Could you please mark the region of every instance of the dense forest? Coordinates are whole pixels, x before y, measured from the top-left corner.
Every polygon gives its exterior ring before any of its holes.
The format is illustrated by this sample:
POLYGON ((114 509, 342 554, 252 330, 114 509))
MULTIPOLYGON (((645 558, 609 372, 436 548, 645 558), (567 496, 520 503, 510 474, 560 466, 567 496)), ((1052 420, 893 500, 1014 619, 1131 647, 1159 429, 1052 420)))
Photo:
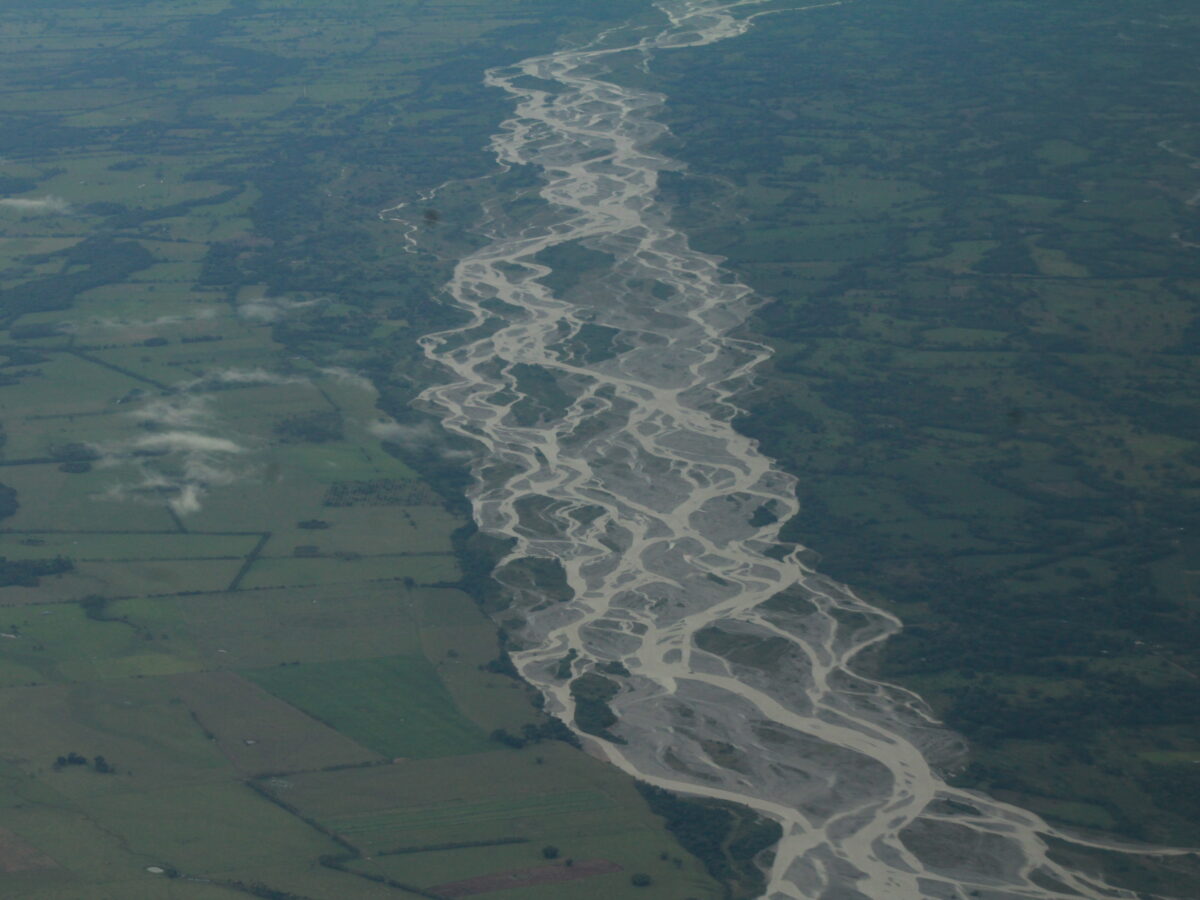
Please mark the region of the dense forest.
POLYGON ((802 512, 784 532, 813 550, 818 567, 899 613, 908 627, 866 664, 919 690, 973 745, 972 761, 957 779, 1013 797, 1053 819, 1147 838, 1194 842, 1200 837, 1195 760, 1200 758, 1199 444, 1200 258, 1185 239, 1200 182, 1194 112, 1200 89, 1189 62, 1200 19, 1172 4, 1066 3, 1049 5, 876 2, 774 17, 733 43, 657 59, 674 139, 670 150, 692 166, 665 185, 677 215, 704 248, 723 255, 768 301, 749 328, 776 350, 738 423, 798 478, 802 512), (701 64, 711 77, 688 77, 701 64))

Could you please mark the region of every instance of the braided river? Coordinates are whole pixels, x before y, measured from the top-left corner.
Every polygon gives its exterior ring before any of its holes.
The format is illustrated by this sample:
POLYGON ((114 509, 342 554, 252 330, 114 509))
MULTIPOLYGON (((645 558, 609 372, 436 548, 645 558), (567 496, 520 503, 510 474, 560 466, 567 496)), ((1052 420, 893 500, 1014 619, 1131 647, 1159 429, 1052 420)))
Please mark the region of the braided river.
MULTIPOLYGON (((589 42, 488 72, 485 83, 505 91, 515 110, 491 141, 502 171, 528 173, 529 188, 488 198, 478 230, 485 244, 457 260, 447 293, 471 320, 422 340, 423 351, 449 373, 445 382, 424 390, 420 402, 453 432, 479 442, 471 499, 479 528, 514 543, 496 573, 514 602, 503 615, 514 639, 513 664, 545 697, 547 710, 576 728, 572 679, 599 672, 619 689, 609 704, 616 717, 607 738, 579 733, 590 751, 645 782, 680 793, 740 803, 781 824, 784 837, 764 858, 770 899, 885 900, 1135 897, 1048 857, 1047 836, 1091 846, 1112 846, 1059 832, 1036 815, 942 780, 965 749, 912 692, 855 673, 855 656, 898 631, 902 623, 806 565, 803 548, 779 542, 780 526, 797 511, 796 482, 732 427, 738 397, 770 350, 737 332, 761 300, 711 256, 692 249, 658 195, 659 175, 681 167, 658 151, 668 130, 654 118, 666 98, 636 85, 656 54, 735 39, 767 12, 756 1, 660 0, 657 17, 608 30, 589 42)), ((818 16, 822 6, 782 12, 818 16)))

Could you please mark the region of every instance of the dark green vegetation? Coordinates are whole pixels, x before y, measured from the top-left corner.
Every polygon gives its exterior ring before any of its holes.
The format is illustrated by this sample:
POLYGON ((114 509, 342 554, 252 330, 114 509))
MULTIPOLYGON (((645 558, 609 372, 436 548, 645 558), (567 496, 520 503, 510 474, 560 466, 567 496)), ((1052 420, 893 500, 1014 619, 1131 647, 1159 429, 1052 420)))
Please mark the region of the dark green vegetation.
POLYGON ((0 556, 0 587, 17 585, 29 587, 37 586, 43 576, 56 575, 69 571, 72 567, 70 560, 60 557, 47 560, 9 560, 0 556))
POLYGON ((757 856, 777 843, 784 836, 778 823, 763 818, 745 808, 713 801, 689 800, 648 785, 638 785, 654 812, 664 817, 668 827, 684 847, 703 860, 711 875, 726 885, 726 896, 732 900, 758 898, 766 886, 762 869, 754 863, 757 856))
POLYGON ((898 612, 909 626, 868 665, 916 689, 973 742, 972 759, 957 781, 986 788, 1068 824, 1193 845, 1200 841, 1200 270, 1195 223, 1200 187, 1200 132, 1194 127, 1200 87, 1193 65, 1200 15, 1175 3, 1066 0, 1060 3, 863 0, 832 8, 769 16, 738 41, 662 56, 654 64, 677 141, 670 150, 693 166, 668 189, 699 246, 724 255, 771 303, 752 322, 777 351, 739 424, 798 477, 803 513, 785 532, 820 553, 819 567, 898 612))
MULTIPOLYGON (((407 224, 380 219, 379 210, 445 181, 490 171, 486 142, 508 110, 480 85, 484 68, 552 48, 559 35, 646 8, 640 0, 586 7, 561 0, 302 2, 295 0, 122 0, 102 4, 69 1, 0 11, 0 495, 0 896, 34 900, 217 900, 239 896, 351 900, 437 895, 436 885, 502 871, 603 861, 587 878, 523 889, 523 896, 585 900, 631 897, 718 898, 722 889, 664 827, 627 778, 569 745, 574 735, 538 710, 531 690, 512 677, 503 641, 479 607, 498 598, 486 577, 496 548, 465 523, 464 470, 429 424, 410 422, 409 399, 432 377, 413 339, 453 319, 437 297, 446 264, 405 253, 407 224), (554 845, 562 858, 546 860, 537 848, 554 845)), ((450 197, 415 223, 450 247, 475 219, 477 196, 450 197)), ((544 403, 562 402, 546 384, 544 403)))
POLYGON ((620 691, 620 686, 610 679, 590 671, 571 682, 570 691, 575 703, 575 723, 581 731, 623 744, 624 740, 612 734, 609 730, 618 720, 608 704, 620 691))

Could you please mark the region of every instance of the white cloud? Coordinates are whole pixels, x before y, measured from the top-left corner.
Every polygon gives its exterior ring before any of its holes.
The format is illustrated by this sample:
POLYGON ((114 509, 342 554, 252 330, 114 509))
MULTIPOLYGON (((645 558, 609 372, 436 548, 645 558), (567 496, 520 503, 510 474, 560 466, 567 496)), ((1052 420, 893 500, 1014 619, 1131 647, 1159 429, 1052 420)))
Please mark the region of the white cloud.
POLYGON ((212 487, 230 485, 247 475, 230 467, 224 462, 228 457, 246 452, 244 447, 229 439, 190 431, 177 430, 142 436, 134 440, 108 446, 102 464, 107 467, 134 466, 137 474, 137 483, 112 485, 101 497, 112 500, 161 503, 164 497, 173 511, 180 516, 197 512, 201 509, 203 496, 212 487), (159 458, 147 458, 134 455, 137 450, 163 451, 168 458, 165 465, 159 458))
POLYGON ((414 446, 432 443, 436 437, 434 430, 429 424, 425 423, 414 425, 404 425, 391 421, 372 422, 368 427, 368 432, 384 441, 407 446, 414 446))
POLYGON ((0 198, 0 207, 12 209, 21 212, 36 214, 62 214, 70 212, 71 206, 65 199, 52 195, 48 195, 42 198, 0 198))
MULTIPOLYGON (((431 447, 438 443, 444 435, 427 422, 414 425, 404 425, 391 421, 376 421, 367 426, 368 432, 382 440, 414 450, 431 447)), ((441 447, 438 452, 443 459, 460 459, 464 460, 474 458, 475 454, 465 450, 458 450, 441 447)))
POLYGON ((201 494, 200 488, 193 484, 185 484, 180 487, 178 494, 170 500, 169 504, 176 514, 182 516, 201 511, 202 506, 200 498, 201 494))
POLYGON ((203 307, 190 314, 182 315, 167 315, 148 320, 109 318, 95 318, 76 325, 69 323, 64 323, 65 330, 79 330, 89 328, 115 330, 142 330, 153 329, 215 318, 220 311, 212 307, 203 307))
POLYGON ((136 449, 163 450, 169 452, 198 453, 241 453, 245 450, 233 441, 223 438, 200 434, 195 432, 174 431, 143 436, 132 443, 136 449))
POLYGON ((373 383, 365 377, 342 367, 327 367, 318 370, 323 374, 328 376, 341 383, 360 388, 369 393, 376 393, 376 389, 373 383))
POLYGON ((177 384, 181 390, 195 390, 199 388, 211 388, 221 385, 279 385, 308 383, 308 379, 301 376, 287 376, 269 372, 263 368, 247 369, 232 368, 210 372, 201 377, 177 384))
POLYGON ((196 483, 210 487, 215 486, 227 486, 234 483, 241 477, 241 473, 230 469, 217 467, 208 460, 196 457, 192 457, 185 461, 184 468, 185 477, 196 483))
POLYGON ((186 395, 163 399, 154 399, 128 415, 143 421, 151 422, 171 428, 193 428, 211 419, 210 398, 186 395))
POLYGON ((298 309, 312 306, 320 302, 319 300, 297 301, 274 297, 262 297, 243 302, 238 305, 238 313, 241 317, 252 320, 266 322, 274 322, 281 318, 289 312, 298 309))

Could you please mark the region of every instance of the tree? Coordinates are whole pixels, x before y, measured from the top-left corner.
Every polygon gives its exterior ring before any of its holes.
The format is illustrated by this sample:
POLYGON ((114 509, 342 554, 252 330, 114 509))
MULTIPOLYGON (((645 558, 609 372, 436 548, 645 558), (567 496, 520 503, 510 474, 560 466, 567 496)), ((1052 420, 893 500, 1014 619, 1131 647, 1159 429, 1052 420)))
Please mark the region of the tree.
POLYGON ((519 749, 525 746, 525 740, 509 733, 506 729, 499 728, 492 731, 490 735, 491 740, 498 742, 515 749, 519 749))
POLYGON ((642 873, 636 873, 631 878, 631 884, 638 887, 645 887, 652 884, 652 879, 648 874, 642 873))
POLYGON ((549 860, 556 859, 559 855, 559 849, 555 846, 551 845, 547 845, 541 851, 544 858, 549 860))

